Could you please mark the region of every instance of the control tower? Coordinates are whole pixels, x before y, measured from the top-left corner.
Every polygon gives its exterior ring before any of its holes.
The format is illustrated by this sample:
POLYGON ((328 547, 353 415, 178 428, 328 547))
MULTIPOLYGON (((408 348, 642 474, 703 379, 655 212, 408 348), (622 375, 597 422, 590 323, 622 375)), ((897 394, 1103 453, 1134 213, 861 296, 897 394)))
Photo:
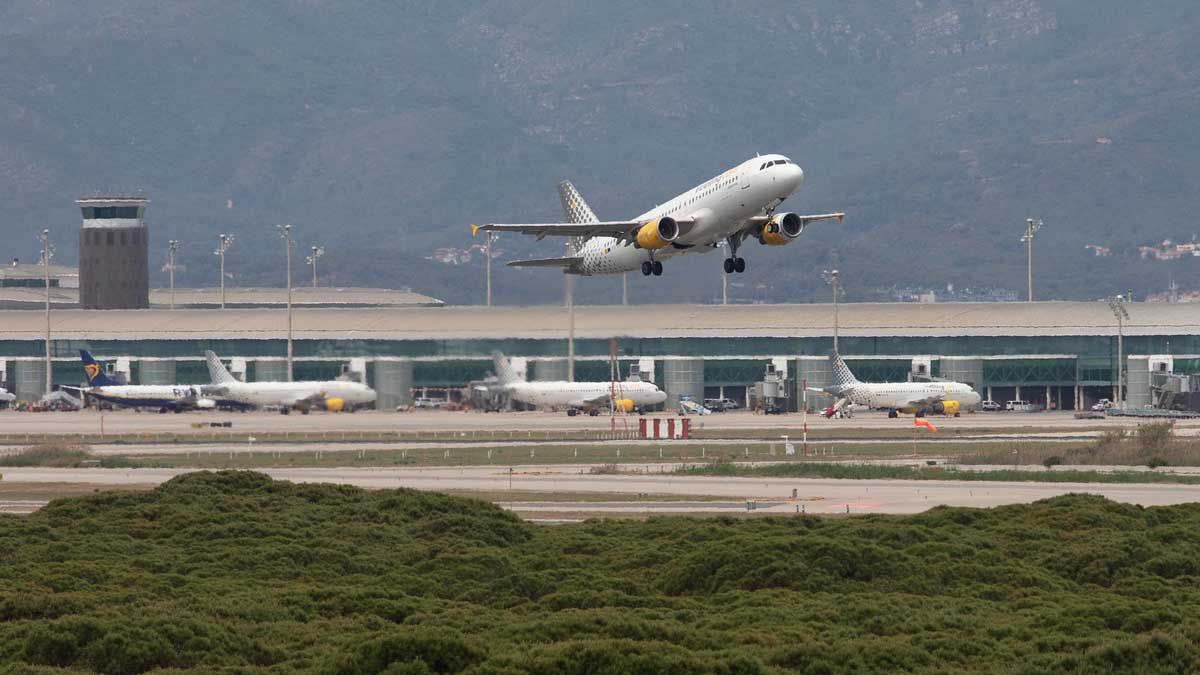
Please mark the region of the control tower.
POLYGON ((79 295, 81 309, 132 309, 149 308, 148 251, 148 231, 144 221, 144 212, 149 200, 139 197, 84 197, 75 201, 81 208, 83 219, 79 242, 79 295))

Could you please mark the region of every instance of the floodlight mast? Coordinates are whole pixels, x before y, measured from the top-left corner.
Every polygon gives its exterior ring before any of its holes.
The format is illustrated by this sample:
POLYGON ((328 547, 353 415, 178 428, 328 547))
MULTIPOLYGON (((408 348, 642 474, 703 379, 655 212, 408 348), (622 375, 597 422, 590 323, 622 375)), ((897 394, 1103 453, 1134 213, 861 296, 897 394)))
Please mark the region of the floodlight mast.
POLYGON ((1130 318, 1125 305, 1130 301, 1129 297, 1119 294, 1106 300, 1117 321, 1118 331, 1116 382, 1117 388, 1116 401, 1114 405, 1124 408, 1124 389, 1123 384, 1124 380, 1123 355, 1123 323, 1130 318))
POLYGON ((213 254, 219 256, 220 262, 220 308, 224 310, 226 301, 225 288, 225 254, 234 241, 234 235, 219 234, 219 244, 218 249, 213 254))
POLYGON ((291 224, 277 225, 279 233, 285 244, 286 264, 287 304, 286 308, 287 322, 287 355, 286 359, 287 377, 288 382, 293 382, 293 330, 292 307, 292 286, 291 265, 292 251, 295 244, 292 237, 291 224))
POLYGON ((841 290, 840 281, 840 273, 838 269, 822 270, 822 276, 826 283, 831 286, 833 295, 834 313, 834 325, 833 350, 835 354, 840 354, 839 347, 839 307, 838 303, 841 290))
POLYGON ((49 229, 44 229, 38 238, 41 244, 40 263, 43 267, 45 290, 45 395, 50 395, 52 386, 51 334, 51 299, 49 265, 54 253, 54 248, 49 239, 49 229))
POLYGON ((306 261, 312 268, 312 287, 315 288, 318 286, 317 268, 317 261, 325 252, 323 247, 317 246, 312 246, 310 255, 306 257, 306 261))
POLYGON ((170 297, 169 304, 171 310, 175 309, 175 275, 176 255, 179 243, 178 240, 169 240, 168 245, 168 264, 170 297))
POLYGON ((1027 228, 1026 233, 1022 236, 1021 241, 1027 244, 1027 282, 1028 302, 1033 302, 1032 271, 1032 251, 1034 236, 1042 227, 1043 221, 1039 219, 1027 218, 1026 223, 1027 228))

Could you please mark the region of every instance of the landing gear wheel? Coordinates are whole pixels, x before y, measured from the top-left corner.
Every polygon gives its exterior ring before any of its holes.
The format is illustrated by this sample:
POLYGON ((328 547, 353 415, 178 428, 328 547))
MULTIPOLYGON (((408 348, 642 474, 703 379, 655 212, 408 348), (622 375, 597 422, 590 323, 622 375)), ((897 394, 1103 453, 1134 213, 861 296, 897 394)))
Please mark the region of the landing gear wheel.
POLYGON ((746 263, 744 258, 739 257, 734 260, 733 266, 736 272, 739 273, 743 273, 746 268, 746 263))
POLYGON ((643 275, 647 276, 651 275, 653 271, 653 267, 651 261, 644 261, 641 265, 641 270, 643 275))
POLYGON ((723 262, 723 266, 725 274, 731 274, 735 272, 735 263, 733 258, 726 258, 723 262))
POLYGON ((652 272, 654 276, 661 276, 663 272, 663 265, 661 261, 652 261, 652 272))
POLYGON ((578 412, 577 410, 572 408, 567 410, 567 415, 570 416, 576 416, 578 412))
POLYGON ((888 413, 888 417, 891 418, 896 418, 899 416, 898 415, 897 411, 893 410, 889 410, 888 413))

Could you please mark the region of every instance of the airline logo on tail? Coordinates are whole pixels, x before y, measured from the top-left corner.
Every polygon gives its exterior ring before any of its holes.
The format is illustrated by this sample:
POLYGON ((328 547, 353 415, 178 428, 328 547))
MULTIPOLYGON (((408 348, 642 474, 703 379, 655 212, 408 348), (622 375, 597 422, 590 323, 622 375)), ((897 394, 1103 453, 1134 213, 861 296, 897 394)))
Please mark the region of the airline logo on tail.
POLYGON ((510 361, 499 350, 492 353, 497 383, 501 385, 507 385, 516 383, 521 381, 510 361))
POLYGON ((105 375, 101 366, 92 356, 87 350, 80 350, 80 356, 83 363, 83 367, 87 380, 88 385, 93 387, 112 386, 119 384, 112 380, 105 375))
POLYGON ((227 384, 239 382, 226 368, 222 363, 217 355, 212 350, 205 350, 206 360, 211 382, 214 384, 227 384))
POLYGON ((860 383, 850 370, 845 362, 837 353, 831 355, 833 375, 833 385, 830 389, 834 391, 839 391, 850 388, 860 383))

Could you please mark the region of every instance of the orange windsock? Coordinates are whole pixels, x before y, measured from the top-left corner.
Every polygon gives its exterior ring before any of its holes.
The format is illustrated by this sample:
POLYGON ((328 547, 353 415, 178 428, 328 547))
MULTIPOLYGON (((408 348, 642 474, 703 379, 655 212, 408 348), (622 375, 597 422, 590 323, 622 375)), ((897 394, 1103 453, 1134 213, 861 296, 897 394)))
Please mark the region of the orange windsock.
POLYGON ((914 417, 914 427, 925 427, 930 431, 936 433, 937 429, 928 419, 920 417, 914 417))

